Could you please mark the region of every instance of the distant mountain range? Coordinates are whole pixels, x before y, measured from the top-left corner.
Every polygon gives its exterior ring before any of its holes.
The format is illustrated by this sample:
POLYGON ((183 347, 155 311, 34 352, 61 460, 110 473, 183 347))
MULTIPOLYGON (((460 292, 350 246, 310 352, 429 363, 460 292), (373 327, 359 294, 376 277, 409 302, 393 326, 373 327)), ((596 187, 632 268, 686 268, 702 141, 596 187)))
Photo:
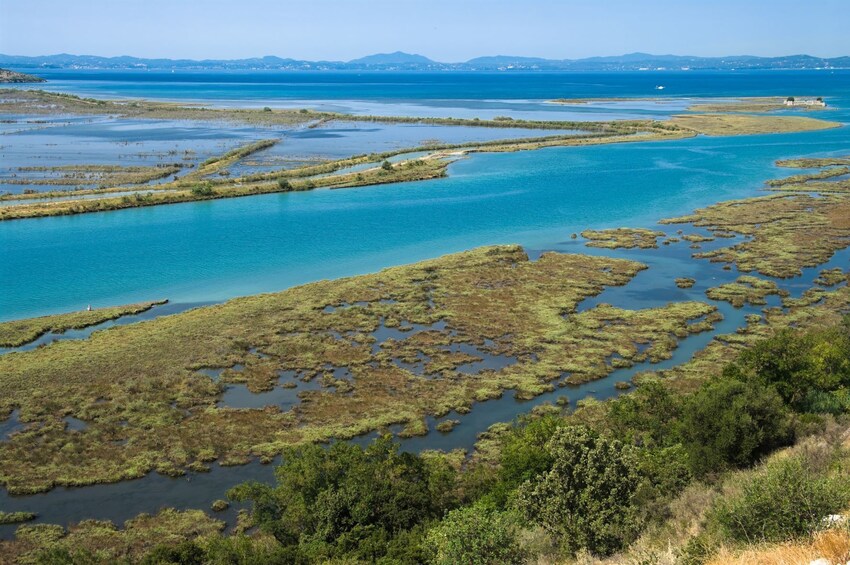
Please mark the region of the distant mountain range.
POLYGON ((37 72, 38 68, 79 69, 220 70, 224 69, 243 70, 366 70, 500 71, 525 70, 610 71, 672 70, 795 69, 817 69, 850 68, 850 56, 831 58, 820 58, 807 55, 794 55, 778 57, 737 56, 723 57, 703 57, 634 53, 618 56, 596 57, 571 60, 556 60, 530 57, 500 56, 478 57, 462 63, 446 63, 434 61, 422 55, 395 52, 386 54, 376 54, 349 61, 308 61, 268 56, 257 58, 226 60, 148 59, 127 56, 107 57, 62 54, 43 56, 19 56, 0 54, 0 66, 37 72))

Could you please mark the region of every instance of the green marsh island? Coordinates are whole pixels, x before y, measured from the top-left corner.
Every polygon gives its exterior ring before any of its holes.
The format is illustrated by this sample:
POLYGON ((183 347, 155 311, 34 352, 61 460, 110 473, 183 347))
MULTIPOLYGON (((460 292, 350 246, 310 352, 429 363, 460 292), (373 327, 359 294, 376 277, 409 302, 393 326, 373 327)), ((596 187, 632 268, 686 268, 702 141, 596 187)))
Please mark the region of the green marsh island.
MULTIPOLYGON (((533 564, 595 565, 847 564, 850 560, 850 63, 846 57, 690 57, 646 55, 565 59, 489 56, 452 64, 399 52, 342 61, 262 58, 205 60, 71 55, 0 55, 0 400, 0 564, 533 564)), ((292 12, 251 0, 245 8, 264 8, 282 45, 315 27, 301 16, 314 14, 334 37, 339 11, 290 6, 292 12)), ((64 22, 98 40, 128 28, 110 16, 128 9, 97 2, 64 22)), ((247 43, 241 12, 229 15, 228 50, 247 43)), ((75 46, 45 2, 37 0, 53 39, 75 46)), ((374 40, 377 14, 349 18, 366 44, 374 40)), ((3 7, 1 16, 24 26, 35 7, 3 7)), ((430 30, 437 22, 411 6, 396 9, 430 30)), ((225 29, 197 12, 191 20, 219 33, 225 29)), ((167 7, 176 25, 183 22, 183 4, 167 7)), ((24 51, 27 45, 16 25, 9 29, 24 51)), ((187 34, 209 51, 200 31, 187 34)), ((158 37, 141 17, 138 29, 158 37)), ((414 34, 399 20, 391 28, 414 34)))

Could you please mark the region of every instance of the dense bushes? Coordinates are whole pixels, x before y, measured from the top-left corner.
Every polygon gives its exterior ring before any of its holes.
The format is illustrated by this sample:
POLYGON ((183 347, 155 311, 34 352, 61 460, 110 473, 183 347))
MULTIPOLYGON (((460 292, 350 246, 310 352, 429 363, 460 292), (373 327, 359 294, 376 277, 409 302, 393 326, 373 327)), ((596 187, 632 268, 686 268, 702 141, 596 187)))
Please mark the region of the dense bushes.
POLYGON ((696 474, 703 475, 707 473, 748 466, 776 448, 790 443, 792 437, 787 411, 780 397, 773 389, 754 382, 744 382, 727 378, 720 378, 706 383, 685 403, 681 428, 681 440, 689 455, 691 467, 696 474))
MULTIPOLYGON (((816 407, 818 403, 814 398, 832 395, 843 396, 850 385, 850 332, 847 321, 842 326, 804 334, 787 329, 743 352, 735 363, 730 364, 724 371, 725 375, 744 380, 758 380, 776 389, 786 403, 797 410, 806 411, 816 407)), ((843 406, 843 402, 838 402, 837 406, 843 406)))
POLYGON ((620 549, 637 536, 639 528, 636 498, 640 484, 644 479, 639 471, 639 456, 635 447, 623 444, 617 440, 602 437, 585 427, 571 425, 556 432, 546 447, 554 459, 551 470, 524 484, 520 490, 518 505, 530 521, 541 525, 562 540, 562 545, 571 552, 585 547, 594 553, 609 554, 620 549))
POLYGON ((499 511, 482 504, 477 504, 450 511, 443 520, 429 531, 426 541, 431 562, 440 565, 452 565, 460 563, 471 565, 507 564, 522 563, 525 556, 518 539, 519 521, 512 513, 499 511))
POLYGON ((253 505, 255 520, 260 529, 272 535, 283 545, 297 545, 314 558, 327 558, 344 555, 366 560, 374 560, 390 552, 391 540, 400 533, 442 516, 454 503, 455 471, 442 459, 428 459, 407 453, 399 453, 398 445, 383 437, 365 449, 349 443, 337 443, 327 449, 314 445, 289 450, 284 453, 284 461, 276 471, 277 486, 249 483, 232 489, 228 496, 238 501, 250 501, 253 505))
POLYGON ((825 517, 845 509, 850 499, 847 479, 829 476, 807 457, 798 455, 773 461, 745 481, 740 494, 719 502, 710 519, 718 524, 727 538, 740 542, 767 541, 781 541, 808 534, 823 524, 825 517))

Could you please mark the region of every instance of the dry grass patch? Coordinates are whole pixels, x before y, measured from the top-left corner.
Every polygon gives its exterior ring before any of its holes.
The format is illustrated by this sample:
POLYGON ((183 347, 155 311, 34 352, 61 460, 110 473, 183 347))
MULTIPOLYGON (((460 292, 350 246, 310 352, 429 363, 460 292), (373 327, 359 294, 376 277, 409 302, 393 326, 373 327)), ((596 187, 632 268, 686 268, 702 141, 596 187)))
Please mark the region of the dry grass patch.
POLYGON ((761 116, 718 114, 693 114, 689 115, 676 115, 671 120, 672 124, 711 136, 751 135, 755 134, 784 133, 820 130, 841 127, 840 123, 805 117, 793 116, 761 116))

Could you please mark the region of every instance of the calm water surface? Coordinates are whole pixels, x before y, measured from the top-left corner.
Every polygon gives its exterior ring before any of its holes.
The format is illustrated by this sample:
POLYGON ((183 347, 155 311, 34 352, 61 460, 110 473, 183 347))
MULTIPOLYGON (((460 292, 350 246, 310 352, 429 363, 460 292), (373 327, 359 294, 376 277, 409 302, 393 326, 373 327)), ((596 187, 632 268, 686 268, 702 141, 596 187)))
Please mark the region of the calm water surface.
POLYGON ((5 320, 69 310, 163 298, 176 302, 208 301, 280 289, 318 279, 363 273, 486 244, 518 243, 537 248, 554 244, 587 227, 642 225, 724 199, 751 195, 760 189, 764 180, 789 173, 773 166, 776 159, 802 155, 843 154, 850 146, 850 127, 822 132, 728 138, 698 138, 668 142, 553 149, 507 154, 479 154, 451 165, 448 178, 407 184, 272 195, 73 216, 0 223, 0 249, 4 249, 0 269, 4 290, 0 297, 0 318, 5 320))

